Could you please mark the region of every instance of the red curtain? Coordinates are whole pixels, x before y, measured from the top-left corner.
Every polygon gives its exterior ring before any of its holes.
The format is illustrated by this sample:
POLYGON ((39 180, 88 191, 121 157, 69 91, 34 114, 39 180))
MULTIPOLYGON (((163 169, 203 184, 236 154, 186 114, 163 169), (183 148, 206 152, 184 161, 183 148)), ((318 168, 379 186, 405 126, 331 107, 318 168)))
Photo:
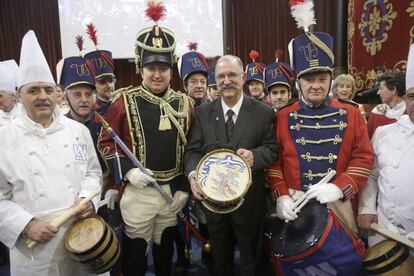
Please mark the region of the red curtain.
POLYGON ((348 65, 349 71, 356 79, 358 91, 371 87, 376 78, 374 68, 376 66, 383 65, 389 70, 405 70, 409 47, 413 43, 414 35, 414 1, 406 0, 393 1, 391 0, 349 0, 348 5, 348 65))
POLYGON ((60 31, 58 11, 58 0, 0 0, 0 60, 14 59, 19 63, 21 43, 23 36, 27 31, 32 30, 36 33, 37 38, 51 69, 54 76, 56 76, 55 64, 61 59, 61 48, 60 31))
MULTIPOLYGON (((304 32, 296 28, 296 24, 290 13, 289 0, 223 0, 223 20, 224 42, 224 52, 228 54, 233 54, 239 56, 245 64, 251 62, 249 55, 250 50, 254 49, 260 52, 259 61, 268 64, 274 62, 274 53, 277 48, 283 49, 285 55, 282 61, 289 62, 287 47, 290 40, 304 32)), ((316 25, 312 27, 314 31, 320 31, 328 33, 334 37, 335 69, 339 71, 346 71, 347 62, 346 61, 346 21, 347 17, 346 12, 346 4, 345 0, 314 0, 316 25)))

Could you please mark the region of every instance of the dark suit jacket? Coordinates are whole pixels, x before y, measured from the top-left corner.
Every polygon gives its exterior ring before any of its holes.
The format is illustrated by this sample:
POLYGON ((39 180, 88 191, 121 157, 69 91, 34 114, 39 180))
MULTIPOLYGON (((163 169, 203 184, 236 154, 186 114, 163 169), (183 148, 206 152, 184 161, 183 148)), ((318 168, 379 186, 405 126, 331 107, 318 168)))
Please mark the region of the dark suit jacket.
POLYGON ((225 122, 223 111, 220 98, 214 101, 200 106, 196 109, 195 121, 192 127, 184 157, 186 175, 195 170, 198 163, 205 154, 217 148, 228 147, 236 149, 243 148, 251 150, 254 156, 254 163, 252 169, 252 183, 245 197, 245 200, 241 207, 231 214, 239 221, 249 220, 249 218, 256 218, 263 217, 266 211, 265 186, 264 168, 273 163, 277 157, 278 147, 274 135, 274 110, 269 106, 245 96, 234 127, 229 146, 227 142, 225 122))

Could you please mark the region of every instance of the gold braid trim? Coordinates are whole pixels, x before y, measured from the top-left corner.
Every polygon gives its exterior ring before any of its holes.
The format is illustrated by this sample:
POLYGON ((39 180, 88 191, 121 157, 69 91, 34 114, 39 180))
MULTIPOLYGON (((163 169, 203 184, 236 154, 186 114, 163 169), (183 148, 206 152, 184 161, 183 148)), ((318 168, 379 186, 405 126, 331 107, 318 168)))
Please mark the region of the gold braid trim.
POLYGON ((333 64, 334 62, 334 56, 333 52, 329 49, 329 47, 316 36, 310 32, 305 32, 305 33, 310 40, 317 46, 329 57, 332 62, 333 64))
POLYGON ((184 145, 186 145, 187 141, 185 132, 183 128, 180 124, 177 119, 186 118, 188 117, 189 106, 189 102, 188 97, 183 94, 174 93, 174 91, 169 87, 166 93, 163 98, 156 96, 148 90, 143 86, 141 86, 141 90, 144 98, 155 104, 159 105, 162 110, 161 114, 163 114, 168 117, 177 129, 182 140, 184 145), (175 96, 176 94, 183 99, 183 108, 181 112, 174 110, 168 102, 169 99, 175 96))
POLYGON ((297 111, 296 111, 289 113, 290 118, 291 117, 294 117, 294 119, 302 118, 311 119, 323 119, 329 117, 334 116, 338 114, 341 116, 342 116, 348 113, 347 112, 346 110, 341 108, 339 111, 325 114, 323 115, 312 115, 314 116, 309 115, 305 115, 297 113, 297 111))

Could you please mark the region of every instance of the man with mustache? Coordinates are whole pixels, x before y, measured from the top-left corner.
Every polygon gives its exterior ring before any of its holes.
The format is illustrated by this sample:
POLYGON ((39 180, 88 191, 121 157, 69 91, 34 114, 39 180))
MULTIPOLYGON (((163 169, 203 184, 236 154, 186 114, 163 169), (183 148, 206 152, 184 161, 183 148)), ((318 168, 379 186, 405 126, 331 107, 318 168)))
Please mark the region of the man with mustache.
MULTIPOLYGON (((19 69, 17 79, 19 97, 24 107, 12 123, 0 128, 2 140, 0 167, 0 240, 10 248, 11 275, 24 276, 56 275, 71 276, 92 275, 68 257, 64 245, 64 233, 75 219, 71 219, 58 229, 49 222, 79 202, 83 198, 100 189, 100 180, 102 174, 90 134, 85 126, 63 116, 56 104, 57 95, 55 82, 33 31, 29 31, 23 38, 19 69), (37 242, 36 247, 29 249, 26 244, 27 237, 37 242)), ((96 196, 84 206, 77 216, 81 217, 94 214, 100 197, 96 196)))
POLYGON ((369 136, 371 139, 377 127, 393 123, 397 121, 399 117, 405 113, 405 102, 403 98, 406 91, 405 82, 405 72, 385 72, 379 79, 379 89, 377 93, 380 97, 383 103, 383 104, 376 106, 372 111, 368 119, 367 125, 369 136))
MULTIPOLYGON (((412 162, 412 158, 414 151, 414 45, 411 45, 407 62, 407 71, 405 85, 407 89, 404 96, 403 96, 406 108, 406 114, 399 117, 397 121, 394 123, 378 127, 373 136, 372 140, 375 156, 374 166, 368 179, 368 185, 362 190, 359 202, 359 209, 358 224, 362 229, 369 230, 371 223, 376 222, 382 226, 414 240, 414 203, 412 199, 412 180, 414 177, 414 167, 412 162)), ((368 238, 369 246, 372 246, 385 239, 380 235, 371 233, 368 238)))
POLYGON ((243 90, 243 85, 246 78, 241 60, 237 56, 227 55, 220 58, 217 62, 215 71, 217 84, 221 97, 209 103, 199 106, 196 111, 195 123, 192 127, 185 155, 185 170, 191 185, 191 189, 195 197, 200 200, 203 198, 195 178, 195 170, 199 161, 204 155, 213 150, 223 148, 230 148, 245 159, 252 170, 252 183, 240 208, 228 214, 219 214, 205 209, 208 230, 210 238, 213 260, 214 275, 233 275, 234 257, 234 245, 238 244, 240 251, 240 275, 259 275, 258 261, 257 248, 261 236, 260 227, 266 212, 266 208, 264 168, 276 160, 278 147, 274 138, 274 129, 273 125, 274 115, 272 108, 244 95, 243 90))
MULTIPOLYGON (((190 46, 191 51, 186 53, 179 59, 178 63, 178 67, 180 76, 183 81, 185 90, 190 97, 194 100, 195 106, 197 106, 205 102, 207 98, 207 85, 208 67, 206 59, 202 53, 196 52, 196 47, 190 46)), ((192 45, 192 43, 189 44, 192 45)))
MULTIPOLYGON (((190 116, 192 107, 188 96, 183 93, 174 91, 170 86, 173 70, 173 65, 176 59, 174 52, 176 43, 174 33, 170 30, 155 24, 154 26, 142 29, 137 33, 135 45, 136 67, 142 78, 142 85, 127 89, 113 101, 108 111, 107 118, 108 123, 136 156, 139 161, 147 168, 148 172, 141 172, 116 144, 104 128, 101 132, 99 148, 114 176, 120 173, 125 185, 125 189, 120 200, 120 207, 125 227, 122 247, 123 275, 145 275, 147 268, 147 255, 151 247, 156 275, 170 275, 171 271, 178 212, 184 208, 189 194, 186 179, 183 173, 183 156, 184 146, 187 142, 186 136, 190 122, 190 116), (170 206, 152 184, 156 180, 160 186, 173 200, 170 206), (113 164, 118 165, 117 170, 113 164)), ((159 10, 165 10, 161 3, 148 1, 147 16, 156 14, 159 10)), ((153 16, 151 19, 157 22, 161 18, 153 16)))

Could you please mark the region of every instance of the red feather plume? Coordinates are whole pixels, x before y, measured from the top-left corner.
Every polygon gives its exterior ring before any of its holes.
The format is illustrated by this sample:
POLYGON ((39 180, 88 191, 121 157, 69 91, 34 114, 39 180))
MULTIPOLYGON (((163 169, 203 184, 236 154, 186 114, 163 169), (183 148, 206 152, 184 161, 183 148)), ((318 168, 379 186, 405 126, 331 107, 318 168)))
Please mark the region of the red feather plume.
POLYGON ((198 47, 198 43, 196 42, 189 42, 187 46, 190 51, 192 51, 190 50, 196 51, 198 47))
POLYGON ((80 52, 83 50, 83 46, 84 40, 82 36, 83 35, 79 35, 75 37, 75 42, 80 52))
POLYGON ((145 11, 147 17, 155 22, 157 22, 163 18, 165 17, 166 8, 165 7, 162 3, 155 3, 155 2, 150 0, 147 5, 147 7, 145 11))
POLYGON ((282 58, 284 53, 282 49, 277 49, 275 52, 275 57, 276 59, 280 59, 282 58))
POLYGON ((250 57, 253 61, 254 63, 255 61, 259 55, 259 53, 255 50, 251 50, 249 54, 250 57))
POLYGON ((289 3, 291 7, 297 5, 297 4, 301 4, 304 3, 304 0, 290 0, 289 3))
POLYGON ((206 68, 207 70, 208 68, 208 63, 206 59, 202 54, 198 53, 196 53, 198 57, 203 63, 206 68))
POLYGON ((88 23, 86 27, 86 32, 91 40, 92 40, 93 44, 94 44, 96 48, 98 44, 97 31, 93 23, 88 23))

